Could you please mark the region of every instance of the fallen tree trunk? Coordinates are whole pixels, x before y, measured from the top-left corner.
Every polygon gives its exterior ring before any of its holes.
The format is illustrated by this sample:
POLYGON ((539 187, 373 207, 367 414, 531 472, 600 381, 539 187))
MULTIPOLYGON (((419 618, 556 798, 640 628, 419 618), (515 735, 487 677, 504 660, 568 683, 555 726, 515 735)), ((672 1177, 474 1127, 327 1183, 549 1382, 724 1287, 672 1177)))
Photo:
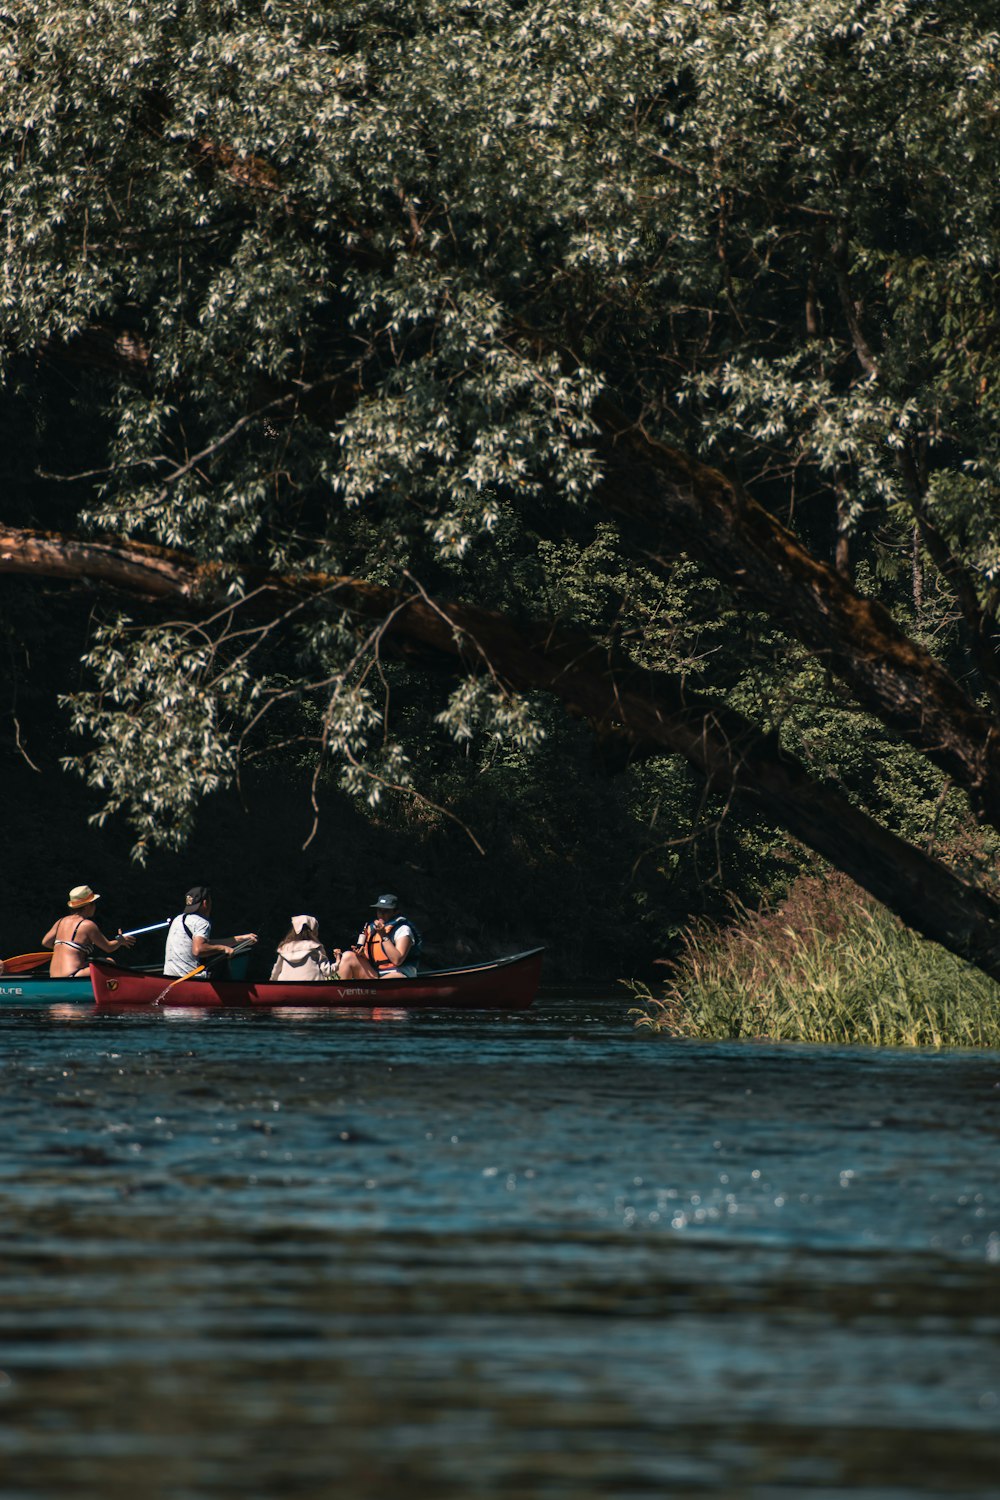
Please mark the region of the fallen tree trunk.
POLYGON ((857 702, 929 759, 965 791, 978 817, 1000 829, 1000 725, 970 699, 936 658, 906 635, 883 605, 857 594, 842 574, 813 557, 779 521, 720 472, 647 435, 606 400, 596 411, 604 432, 608 480, 601 494, 605 507, 629 525, 637 549, 663 563, 663 542, 657 558, 657 537, 666 539, 671 553, 688 552, 744 600, 797 638, 846 684, 857 702))
MULTIPOLYGON (((781 752, 772 737, 721 704, 691 692, 670 676, 610 661, 605 647, 583 637, 558 634, 548 623, 516 628, 506 617, 467 604, 432 601, 422 593, 392 590, 355 578, 316 574, 278 576, 261 573, 247 577, 257 609, 267 597, 312 594, 354 615, 386 622, 383 637, 460 660, 468 669, 480 664, 512 689, 553 693, 570 712, 589 721, 598 735, 625 739, 633 755, 680 754, 704 779, 710 791, 726 798, 739 797, 848 875, 917 930, 1000 980, 1000 904, 938 861, 886 829, 834 788, 819 784, 799 762, 781 752)), ((67 579, 128 590, 152 599, 189 601, 194 607, 211 608, 223 601, 220 570, 179 552, 130 542, 91 542, 67 536, 8 529, 0 532, 0 572, 67 579)))

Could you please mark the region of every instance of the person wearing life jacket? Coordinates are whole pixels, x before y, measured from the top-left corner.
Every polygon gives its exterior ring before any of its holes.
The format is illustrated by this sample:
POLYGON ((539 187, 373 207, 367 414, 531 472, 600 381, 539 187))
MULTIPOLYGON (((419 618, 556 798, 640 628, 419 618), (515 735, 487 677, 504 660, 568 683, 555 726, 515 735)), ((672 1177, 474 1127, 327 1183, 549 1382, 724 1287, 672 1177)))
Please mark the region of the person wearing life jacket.
POLYGON ((117 953, 122 947, 132 948, 136 938, 124 936, 120 931, 115 939, 107 939, 93 918, 100 897, 90 886, 84 885, 72 888, 67 904, 69 911, 56 921, 41 940, 42 948, 51 948, 54 952, 49 968, 50 978, 86 977, 91 958, 97 950, 107 954, 117 953))
POLYGON ((417 962, 422 944, 419 934, 410 920, 398 912, 398 898, 390 893, 379 897, 372 907, 373 919, 366 923, 353 947, 340 954, 335 950, 337 961, 337 977, 343 979, 414 977, 417 972, 417 962))
POLYGON ((317 918, 306 914, 292 916, 290 930, 277 948, 277 958, 270 976, 271 982, 306 981, 312 982, 328 980, 332 977, 333 966, 323 944, 319 942, 317 918))

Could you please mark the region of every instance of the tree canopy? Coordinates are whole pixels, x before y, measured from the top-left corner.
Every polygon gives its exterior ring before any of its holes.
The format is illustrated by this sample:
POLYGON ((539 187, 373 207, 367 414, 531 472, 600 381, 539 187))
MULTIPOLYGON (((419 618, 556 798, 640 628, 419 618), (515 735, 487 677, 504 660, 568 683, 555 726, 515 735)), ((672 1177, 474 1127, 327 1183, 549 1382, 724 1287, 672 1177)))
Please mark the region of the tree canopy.
POLYGON ((7 503, 0 569, 84 581, 98 603, 85 657, 89 678, 67 702, 86 774, 134 828, 139 852, 185 839, 201 797, 231 782, 249 757, 275 767, 292 754, 313 778, 373 799, 410 790, 439 807, 502 746, 525 779, 566 710, 595 728, 608 770, 686 760, 713 803, 786 829, 940 942, 1000 973, 1000 909, 985 886, 929 846, 932 818, 986 830, 976 848, 989 855, 1000 818, 998 235, 995 145, 1000 108, 1000 41, 994 7, 968 0, 559 0, 151 1, 0 4, 2 462, 7 503))

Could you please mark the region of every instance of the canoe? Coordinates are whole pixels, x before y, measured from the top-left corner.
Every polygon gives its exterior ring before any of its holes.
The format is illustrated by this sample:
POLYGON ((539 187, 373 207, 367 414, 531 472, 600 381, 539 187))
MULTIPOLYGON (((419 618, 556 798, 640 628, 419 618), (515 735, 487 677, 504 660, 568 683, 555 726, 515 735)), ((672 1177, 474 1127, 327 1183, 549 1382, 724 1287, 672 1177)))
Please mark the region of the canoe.
POLYGON ((58 1003, 76 1001, 88 1004, 92 1003, 93 993, 88 974, 85 970, 80 977, 51 979, 45 971, 37 978, 30 974, 15 976, 0 976, 0 1004, 47 1003, 58 1003))
MULTIPOLYGON (((89 970, 83 970, 78 976, 52 979, 49 975, 46 967, 19 975, 0 975, 0 1005, 7 1003, 12 1005, 78 1002, 89 1006, 93 1003, 94 995, 89 970)), ((229 969, 234 978, 244 978, 249 961, 250 954, 243 954, 229 960, 229 969)), ((118 978, 124 971, 113 966, 106 966, 118 978)), ((160 979, 160 988, 168 981, 160 979)), ((146 969, 138 972, 150 972, 146 969)))
POLYGON ((487 963, 423 972, 414 977, 348 981, 286 982, 193 979, 174 984, 162 975, 140 974, 95 963, 89 965, 95 1007, 104 1010, 127 1010, 139 1007, 233 1008, 242 1009, 308 1008, 430 1010, 525 1010, 533 1003, 539 984, 543 949, 538 948, 487 963))

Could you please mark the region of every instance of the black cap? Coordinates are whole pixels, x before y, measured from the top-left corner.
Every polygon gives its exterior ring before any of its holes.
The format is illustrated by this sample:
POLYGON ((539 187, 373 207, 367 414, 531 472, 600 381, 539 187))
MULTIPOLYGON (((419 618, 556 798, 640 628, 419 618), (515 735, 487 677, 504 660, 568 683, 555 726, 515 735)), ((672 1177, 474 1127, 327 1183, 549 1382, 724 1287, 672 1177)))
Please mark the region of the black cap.
POLYGON ((190 907, 202 905, 210 896, 211 892, 207 886, 200 885, 192 887, 188 890, 185 896, 185 905, 190 907))
POLYGON ((395 910, 398 906, 398 900, 396 896, 392 894, 386 894, 379 897, 376 902, 372 904, 372 910, 395 910))

